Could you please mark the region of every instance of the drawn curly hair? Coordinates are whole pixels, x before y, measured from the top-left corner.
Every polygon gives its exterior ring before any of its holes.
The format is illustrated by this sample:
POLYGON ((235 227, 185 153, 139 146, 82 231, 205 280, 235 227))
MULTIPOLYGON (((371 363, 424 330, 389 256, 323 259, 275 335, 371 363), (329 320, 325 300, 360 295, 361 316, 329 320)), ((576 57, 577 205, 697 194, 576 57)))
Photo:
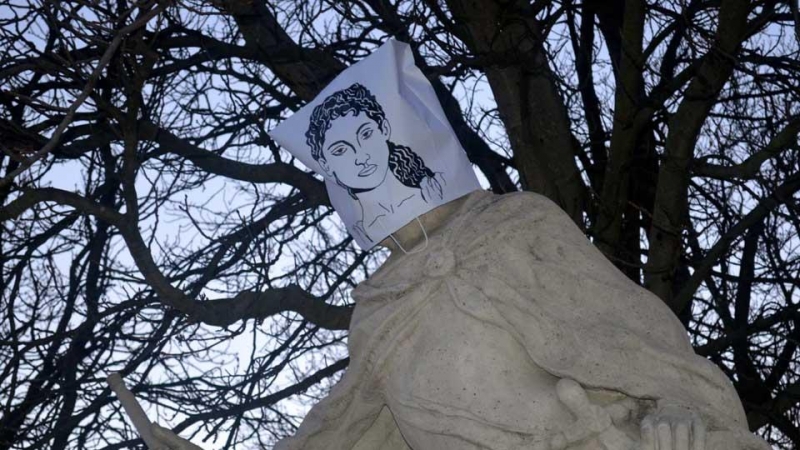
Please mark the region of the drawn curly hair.
MULTIPOLYGON (((347 88, 333 93, 314 109, 311 115, 308 129, 305 134, 307 143, 311 149, 312 156, 316 161, 325 160, 323 149, 325 138, 325 134, 331 127, 333 121, 348 114, 357 115, 363 113, 378 124, 379 129, 384 132, 386 114, 374 95, 365 87, 357 82, 347 88)), ((397 179, 404 185, 414 188, 420 188, 421 184, 425 177, 433 177, 434 173, 425 164, 422 158, 408 147, 399 145, 387 140, 389 151, 389 168, 397 179)), ((354 191, 337 180, 337 182, 355 197, 354 191)))
POLYGON ((313 158, 318 161, 325 159, 322 151, 326 133, 331 127, 334 120, 351 113, 357 115, 363 112, 378 124, 379 128, 384 132, 383 125, 386 115, 375 97, 362 84, 356 83, 345 89, 335 92, 326 98, 321 104, 314 108, 310 118, 309 127, 305 134, 307 143, 311 148, 313 158))
POLYGON ((406 186, 419 188, 422 182, 425 177, 435 177, 434 172, 427 167, 421 157, 414 152, 407 146, 403 146, 387 141, 389 148, 389 166, 391 171, 400 182, 406 186))

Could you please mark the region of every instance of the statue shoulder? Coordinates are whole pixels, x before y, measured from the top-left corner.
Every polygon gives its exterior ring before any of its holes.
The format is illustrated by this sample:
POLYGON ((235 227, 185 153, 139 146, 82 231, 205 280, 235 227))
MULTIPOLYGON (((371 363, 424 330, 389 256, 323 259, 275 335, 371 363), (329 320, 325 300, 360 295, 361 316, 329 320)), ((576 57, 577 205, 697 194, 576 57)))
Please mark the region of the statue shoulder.
POLYGON ((505 194, 496 194, 488 193, 471 208, 471 213, 477 221, 486 225, 517 224, 521 222, 535 223, 547 219, 558 221, 565 219, 571 222, 568 215, 554 202, 541 194, 527 191, 521 191, 505 194))

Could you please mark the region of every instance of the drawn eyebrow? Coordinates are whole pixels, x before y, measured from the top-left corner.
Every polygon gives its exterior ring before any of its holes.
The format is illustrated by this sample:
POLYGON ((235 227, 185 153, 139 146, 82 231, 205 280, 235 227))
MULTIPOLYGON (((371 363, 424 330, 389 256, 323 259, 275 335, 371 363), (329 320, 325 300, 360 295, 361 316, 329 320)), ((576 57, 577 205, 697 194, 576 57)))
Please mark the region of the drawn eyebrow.
POLYGON ((334 142, 327 147, 328 149, 329 150, 338 144, 343 144, 349 147, 353 147, 345 140, 340 140, 334 142))
POLYGON ((368 122, 366 122, 359 126, 359 127, 356 132, 357 135, 361 133, 361 131, 365 126, 369 126, 371 124, 368 122))

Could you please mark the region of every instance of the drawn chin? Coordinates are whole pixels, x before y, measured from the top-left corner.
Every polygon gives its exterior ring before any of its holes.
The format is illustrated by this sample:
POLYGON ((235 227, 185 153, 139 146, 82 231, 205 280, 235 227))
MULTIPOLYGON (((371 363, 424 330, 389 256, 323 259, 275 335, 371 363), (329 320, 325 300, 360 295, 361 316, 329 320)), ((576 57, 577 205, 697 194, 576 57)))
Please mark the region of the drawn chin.
POLYGON ((369 164, 365 167, 359 166, 360 171, 350 171, 346 177, 336 176, 337 184, 355 191, 356 193, 374 189, 381 185, 385 180, 387 169, 378 165, 369 164))

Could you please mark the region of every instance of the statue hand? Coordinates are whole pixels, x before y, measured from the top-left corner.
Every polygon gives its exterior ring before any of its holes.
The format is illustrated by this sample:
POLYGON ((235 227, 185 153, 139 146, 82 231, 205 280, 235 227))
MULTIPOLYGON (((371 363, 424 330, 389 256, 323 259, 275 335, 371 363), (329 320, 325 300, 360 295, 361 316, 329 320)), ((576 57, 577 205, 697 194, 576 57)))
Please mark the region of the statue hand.
POLYGON ((158 440, 161 447, 159 448, 149 449, 152 450, 203 450, 203 449, 187 440, 180 437, 170 430, 153 423, 151 426, 151 434, 158 440))
POLYGON ((704 450, 706 433, 705 425, 703 421, 698 415, 687 409, 679 406, 669 405, 661 408, 656 412, 645 417, 641 424, 641 450, 704 450))
POLYGON ((561 379, 556 386, 557 395, 561 401, 578 420, 567 426, 563 431, 556 434, 550 441, 550 449, 555 450, 565 449, 572 445, 592 439, 596 439, 606 450, 632 450, 636 448, 636 443, 614 425, 628 419, 635 406, 620 402, 605 407, 593 404, 589 400, 585 391, 580 384, 570 379, 561 379))

